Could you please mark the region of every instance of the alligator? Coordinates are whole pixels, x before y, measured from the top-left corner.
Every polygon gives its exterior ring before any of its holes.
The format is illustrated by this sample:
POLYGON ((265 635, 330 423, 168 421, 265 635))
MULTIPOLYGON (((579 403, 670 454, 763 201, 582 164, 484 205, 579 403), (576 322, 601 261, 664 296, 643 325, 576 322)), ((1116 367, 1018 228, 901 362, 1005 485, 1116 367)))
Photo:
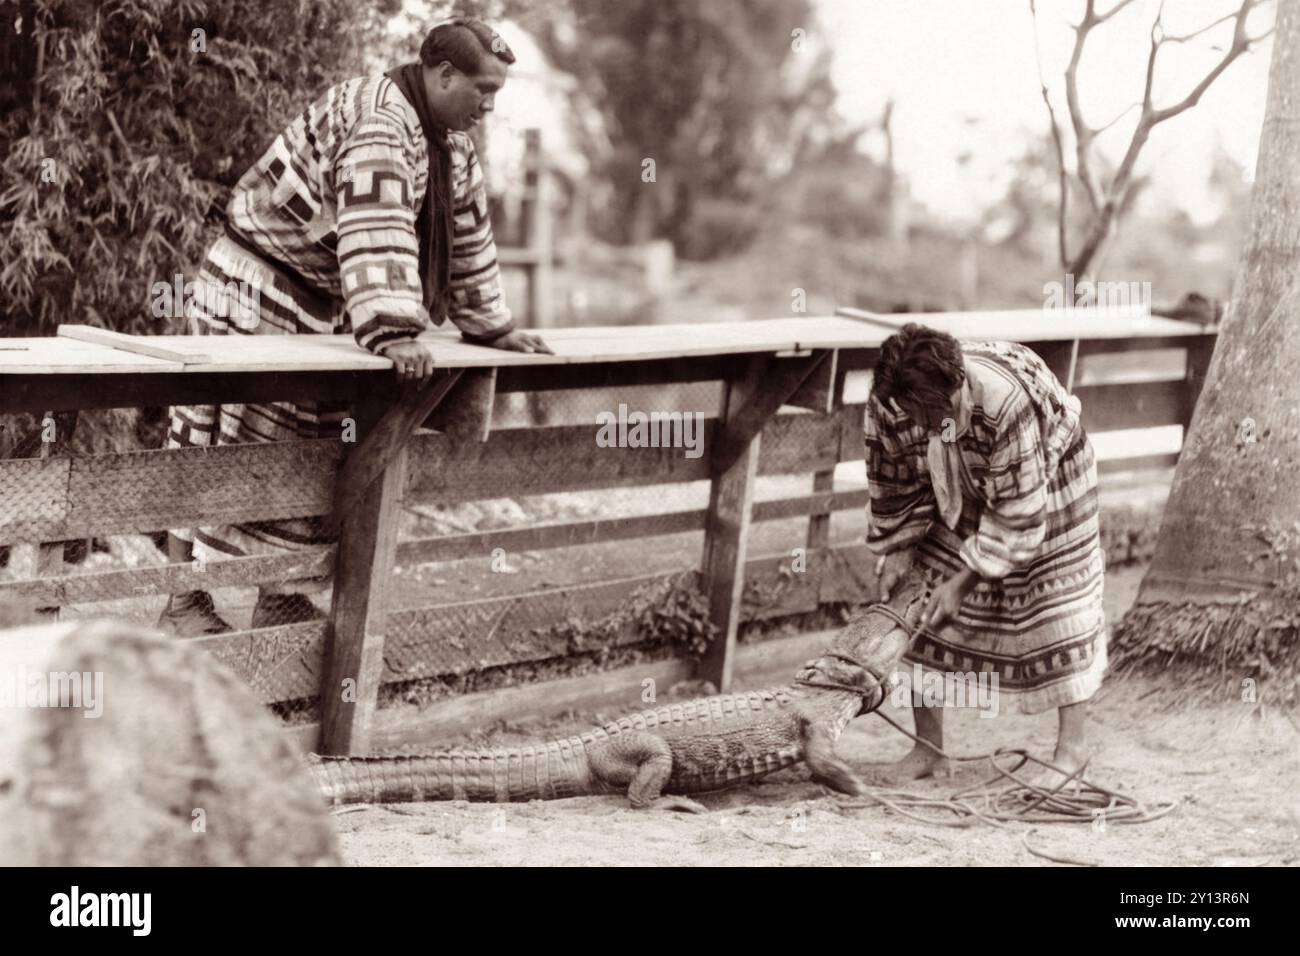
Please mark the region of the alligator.
POLYGON ((887 675, 902 655, 919 620, 928 593, 921 572, 914 570, 894 587, 889 601, 866 606, 845 623, 823 655, 803 665, 789 685, 749 692, 721 694, 635 713, 582 734, 531 746, 393 756, 309 756, 323 795, 334 804, 411 802, 449 800, 512 802, 626 791, 631 807, 701 811, 705 808, 685 795, 724 789, 806 762, 814 780, 840 792, 858 796, 865 787, 849 766, 835 754, 834 743, 851 720, 880 706, 888 692, 887 675))

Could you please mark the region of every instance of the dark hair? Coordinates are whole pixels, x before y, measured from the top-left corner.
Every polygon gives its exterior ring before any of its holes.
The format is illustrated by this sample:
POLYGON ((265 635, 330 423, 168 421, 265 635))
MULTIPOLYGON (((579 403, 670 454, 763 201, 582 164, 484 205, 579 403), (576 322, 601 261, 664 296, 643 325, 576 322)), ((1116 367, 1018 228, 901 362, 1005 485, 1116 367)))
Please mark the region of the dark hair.
POLYGON ((903 398, 934 409, 949 410, 951 394, 964 383, 965 373, 960 343, 952 335, 910 322, 882 343, 880 356, 874 370, 872 397, 888 408, 890 399, 903 398))
POLYGON ((481 21, 473 19, 454 19, 435 26, 426 37, 421 46, 420 53, 421 64, 432 68, 444 61, 450 62, 456 69, 470 76, 477 75, 481 70, 486 53, 494 56, 508 65, 514 63, 517 57, 497 32, 481 21))

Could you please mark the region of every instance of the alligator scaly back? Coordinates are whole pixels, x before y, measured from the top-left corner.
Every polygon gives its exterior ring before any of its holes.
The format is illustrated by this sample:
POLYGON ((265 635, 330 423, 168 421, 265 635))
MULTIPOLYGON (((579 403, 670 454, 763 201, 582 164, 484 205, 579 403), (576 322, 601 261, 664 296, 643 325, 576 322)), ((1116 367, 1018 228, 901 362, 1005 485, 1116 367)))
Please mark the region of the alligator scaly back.
POLYGON ((663 796, 706 792, 757 779, 807 759, 816 779, 842 791, 856 792, 858 785, 852 771, 835 756, 832 746, 852 717, 879 704, 885 695, 883 676, 904 652, 924 596, 919 574, 899 586, 888 605, 874 605, 855 615, 840 631, 824 655, 804 666, 790 686, 701 698, 634 713, 583 734, 535 745, 481 750, 457 750, 410 756, 332 757, 312 755, 312 766, 324 796, 335 803, 459 800, 508 802, 626 791, 633 806, 702 809, 691 801, 663 796))
MULTIPOLYGON (((715 790, 792 766, 802 758, 794 704, 809 695, 798 688, 777 688, 702 698, 635 713, 585 733, 537 745, 477 750, 457 750, 410 756, 360 757, 312 757, 312 766, 325 796, 335 803, 423 801, 427 800, 524 801, 628 790, 635 804, 658 799, 659 792, 649 792, 661 776, 660 789, 679 794, 715 790)), ((842 693, 844 712, 857 709, 857 697, 842 693)))

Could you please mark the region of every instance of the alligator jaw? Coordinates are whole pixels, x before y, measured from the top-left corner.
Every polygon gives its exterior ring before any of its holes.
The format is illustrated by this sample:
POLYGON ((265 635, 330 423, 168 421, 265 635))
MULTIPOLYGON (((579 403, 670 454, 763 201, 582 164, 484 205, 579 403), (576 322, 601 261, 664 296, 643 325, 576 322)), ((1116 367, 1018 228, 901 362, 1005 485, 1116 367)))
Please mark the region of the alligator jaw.
POLYGON ((805 665, 796 676, 796 682, 807 687, 858 691, 862 697, 861 714, 877 708, 887 695, 887 676, 895 667, 907 649, 918 624, 927 596, 924 576, 915 568, 899 583, 888 602, 869 606, 857 612, 841 630, 823 655, 805 665))

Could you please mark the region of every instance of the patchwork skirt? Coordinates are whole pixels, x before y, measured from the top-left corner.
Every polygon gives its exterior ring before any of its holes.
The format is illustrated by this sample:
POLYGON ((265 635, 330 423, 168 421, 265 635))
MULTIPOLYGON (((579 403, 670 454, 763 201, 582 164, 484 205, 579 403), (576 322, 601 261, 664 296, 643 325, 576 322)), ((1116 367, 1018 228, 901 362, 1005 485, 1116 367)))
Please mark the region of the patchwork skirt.
MULTIPOLYGON (((190 335, 235 335, 350 334, 351 330, 342 303, 306 285, 302 279, 265 260, 227 234, 210 247, 184 311, 190 335)), ((351 410, 344 403, 300 402, 176 406, 171 409, 167 448, 190 448, 305 439, 339 439, 351 410)), ((292 518, 174 530, 170 533, 192 543, 195 558, 205 561, 239 556, 277 553, 314 547, 330 542, 319 518, 292 518)), ((313 578, 264 587, 267 592, 310 592, 326 589, 329 578, 313 578)))
MULTIPOLYGON (((1033 561, 999 581, 981 581, 965 599, 957 618, 938 633, 920 632, 903 659, 911 672, 919 668, 927 686, 945 686, 949 699, 964 682, 975 680, 995 688, 1000 707, 1031 714, 1086 700, 1099 688, 1107 664, 1103 590, 1104 554, 1100 544, 1096 462, 1090 442, 1081 429, 1079 438, 1063 455, 1055 476, 1048 487, 1046 538, 1033 561)), ((955 531, 937 520, 916 547, 915 558, 935 584, 965 568, 957 549, 979 526, 981 504, 969 488, 955 531)))

